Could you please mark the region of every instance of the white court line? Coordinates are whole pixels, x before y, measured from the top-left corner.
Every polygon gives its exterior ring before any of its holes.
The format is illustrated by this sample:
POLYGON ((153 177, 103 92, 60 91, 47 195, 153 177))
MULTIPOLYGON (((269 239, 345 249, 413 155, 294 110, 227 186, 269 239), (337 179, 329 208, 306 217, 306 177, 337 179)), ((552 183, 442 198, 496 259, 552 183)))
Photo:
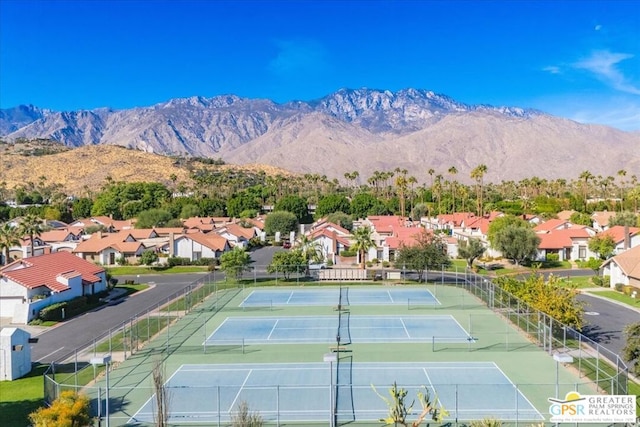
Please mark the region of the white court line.
POLYGON ((427 368, 423 368, 423 373, 424 373, 426 377, 430 387, 434 394, 435 395, 436 393, 435 388, 426 369, 427 368))
POLYGON ((287 306, 290 302, 294 294, 294 291, 291 291, 289 296, 285 304, 287 304, 287 306))
POLYGON ((243 306, 248 299, 252 296, 255 291, 253 291, 248 295, 247 295, 240 304, 240 306, 243 306))
POLYGON ((389 290, 387 290, 387 293, 392 304, 393 302, 394 304, 394 300, 389 290))
POLYGON ((244 382, 242 384, 229 408, 228 413, 231 413, 232 409, 234 408, 235 404, 239 397, 250 376, 253 371, 251 368, 245 378, 244 382))
POLYGON ((407 336, 407 338, 411 338, 411 336, 407 328, 405 323, 404 322, 403 318, 399 318, 400 321, 405 332, 407 336))
POLYGON ((279 322, 279 319, 277 319, 273 325, 273 326, 270 332, 267 337, 267 340, 270 340, 272 335, 276 328, 279 322))
POLYGON ((526 402, 530 405, 531 409, 532 407, 543 420, 545 418, 544 417, 531 402, 526 396, 525 394, 521 392, 518 388, 516 384, 514 384, 511 380, 494 361, 493 363, 496 369, 509 381, 509 382, 514 388, 516 391, 518 395, 522 396, 526 402))

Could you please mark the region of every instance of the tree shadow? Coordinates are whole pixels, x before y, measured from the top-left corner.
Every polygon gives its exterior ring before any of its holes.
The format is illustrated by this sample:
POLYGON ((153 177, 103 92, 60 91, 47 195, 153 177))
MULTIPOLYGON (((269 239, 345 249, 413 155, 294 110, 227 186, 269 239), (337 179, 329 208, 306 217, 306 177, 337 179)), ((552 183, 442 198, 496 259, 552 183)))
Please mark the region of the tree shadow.
POLYGON ((597 325, 587 324, 582 329, 581 333, 585 336, 598 343, 605 344, 610 343, 612 339, 616 339, 623 330, 613 330, 603 331, 601 327, 597 325))

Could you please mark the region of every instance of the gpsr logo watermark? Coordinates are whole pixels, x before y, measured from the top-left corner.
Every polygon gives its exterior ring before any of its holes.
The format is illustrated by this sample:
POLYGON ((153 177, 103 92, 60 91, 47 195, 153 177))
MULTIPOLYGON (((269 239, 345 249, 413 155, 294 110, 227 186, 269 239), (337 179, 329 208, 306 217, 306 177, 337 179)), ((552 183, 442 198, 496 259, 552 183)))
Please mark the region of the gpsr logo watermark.
POLYGON ((636 421, 636 395, 581 395, 576 392, 568 392, 564 400, 553 398, 547 398, 550 403, 549 412, 551 416, 550 422, 570 422, 574 423, 587 422, 632 423, 636 421))

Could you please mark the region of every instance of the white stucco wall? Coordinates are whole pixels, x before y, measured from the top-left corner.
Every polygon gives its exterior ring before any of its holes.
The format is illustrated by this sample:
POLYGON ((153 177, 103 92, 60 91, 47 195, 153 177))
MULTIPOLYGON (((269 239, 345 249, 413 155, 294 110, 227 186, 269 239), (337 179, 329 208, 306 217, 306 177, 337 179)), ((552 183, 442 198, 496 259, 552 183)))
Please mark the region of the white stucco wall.
POLYGON ((4 328, 0 333, 0 381, 9 381, 17 379, 25 375, 31 371, 31 349, 29 342, 30 334, 22 329, 16 328, 4 328))

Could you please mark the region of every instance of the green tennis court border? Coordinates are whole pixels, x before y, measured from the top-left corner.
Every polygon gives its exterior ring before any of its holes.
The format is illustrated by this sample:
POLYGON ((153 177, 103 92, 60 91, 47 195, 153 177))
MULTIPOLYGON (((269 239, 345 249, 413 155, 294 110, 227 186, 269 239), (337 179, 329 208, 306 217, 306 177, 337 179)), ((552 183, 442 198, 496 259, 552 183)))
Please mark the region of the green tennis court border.
MULTIPOLYGON (((450 345, 434 348, 423 343, 406 343, 389 345, 373 344, 353 344, 348 347, 355 362, 430 362, 447 361, 468 362, 481 361, 494 362, 545 417, 549 418, 547 398, 556 395, 556 366, 554 360, 497 313, 493 312, 462 287, 426 285, 442 303, 443 307, 365 306, 349 306, 351 314, 424 314, 433 312, 451 314, 462 326, 470 321, 472 334, 477 337, 480 345, 471 352, 467 346, 450 345)), ((112 398, 120 403, 111 407, 116 411, 111 418, 115 425, 124 422, 151 395, 145 391, 150 384, 150 371, 155 360, 164 360, 166 370, 169 374, 183 364, 318 362, 329 349, 325 344, 295 345, 252 345, 242 349, 237 346, 229 346, 204 353, 201 340, 228 316, 274 316, 274 309, 243 310, 237 306, 249 289, 235 291, 224 304, 211 298, 201 306, 171 326, 171 333, 164 336, 162 332, 149 345, 120 364, 111 374, 112 398)), ((590 381, 561 366, 558 379, 560 396, 569 391, 577 391, 584 394, 596 392, 590 381)), ((333 307, 310 307, 277 307, 277 315, 337 315, 333 307)), ((87 390, 95 396, 97 392, 95 387, 87 390)), ((97 384, 104 391, 104 380, 97 384)))

